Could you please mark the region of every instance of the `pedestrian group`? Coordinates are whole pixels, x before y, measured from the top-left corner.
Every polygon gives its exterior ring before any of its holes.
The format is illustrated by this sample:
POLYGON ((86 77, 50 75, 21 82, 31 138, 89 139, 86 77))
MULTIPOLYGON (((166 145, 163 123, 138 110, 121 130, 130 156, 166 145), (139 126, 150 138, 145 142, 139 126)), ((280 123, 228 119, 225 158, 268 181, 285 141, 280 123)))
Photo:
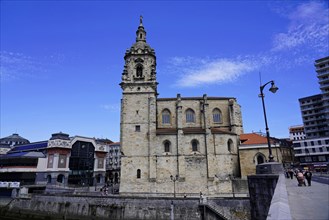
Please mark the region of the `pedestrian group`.
POLYGON ((306 186, 305 179, 306 179, 308 186, 311 186, 312 172, 308 170, 304 170, 294 169, 296 170, 291 169, 287 169, 285 170, 286 178, 291 178, 292 180, 294 175, 295 176, 298 182, 298 186, 306 186))

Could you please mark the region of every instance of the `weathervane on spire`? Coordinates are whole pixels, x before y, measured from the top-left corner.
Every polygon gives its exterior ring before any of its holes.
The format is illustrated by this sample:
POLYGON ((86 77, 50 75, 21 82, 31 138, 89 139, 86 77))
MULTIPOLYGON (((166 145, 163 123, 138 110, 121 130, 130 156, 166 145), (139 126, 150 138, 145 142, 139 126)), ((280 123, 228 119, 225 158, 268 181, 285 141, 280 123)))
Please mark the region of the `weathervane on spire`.
POLYGON ((144 16, 140 15, 140 25, 142 25, 143 17, 144 16))

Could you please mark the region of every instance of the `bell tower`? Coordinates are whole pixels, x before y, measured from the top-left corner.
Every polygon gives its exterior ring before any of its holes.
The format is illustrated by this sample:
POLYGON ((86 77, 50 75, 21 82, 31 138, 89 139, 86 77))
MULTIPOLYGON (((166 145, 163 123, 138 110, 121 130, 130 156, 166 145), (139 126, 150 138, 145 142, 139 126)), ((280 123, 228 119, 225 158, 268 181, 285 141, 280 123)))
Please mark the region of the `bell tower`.
POLYGON ((125 62, 124 69, 122 75, 122 81, 120 84, 124 94, 127 93, 152 93, 152 92, 156 93, 157 89, 156 74, 156 60, 155 51, 147 44, 146 39, 146 32, 143 25, 141 15, 140 19, 140 23, 136 32, 136 41, 131 48, 126 51, 124 58, 125 62))
POLYGON ((156 105, 157 91, 156 70, 156 58, 155 51, 146 43, 146 32, 143 25, 142 15, 136 34, 136 42, 126 52, 124 58, 125 62, 120 85, 122 89, 121 112, 120 137, 121 149, 123 154, 121 160, 121 169, 120 194, 128 194, 131 192, 149 192, 149 181, 155 178, 152 176, 153 164, 150 159, 153 151, 151 144, 154 141, 156 132, 156 105))

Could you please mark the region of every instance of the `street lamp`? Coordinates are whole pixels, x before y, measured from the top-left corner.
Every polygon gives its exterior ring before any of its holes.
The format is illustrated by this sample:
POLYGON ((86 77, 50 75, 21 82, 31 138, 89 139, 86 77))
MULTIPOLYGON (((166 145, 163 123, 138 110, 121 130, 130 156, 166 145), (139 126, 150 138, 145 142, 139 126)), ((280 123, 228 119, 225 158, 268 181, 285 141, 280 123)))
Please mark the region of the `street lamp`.
POLYGON ((170 177, 174 184, 174 199, 176 196, 175 183, 178 179, 180 177, 177 175, 174 177, 172 174, 170 177))
POLYGON ((272 80, 261 86, 260 87, 260 92, 259 97, 263 98, 262 99, 262 103, 264 115, 265 123, 266 127, 266 131, 267 141, 269 152, 269 162, 274 162, 271 148, 270 139, 269 129, 268 127, 266 114, 264 98, 263 90, 267 84, 271 83, 271 88, 268 90, 271 91, 273 93, 275 93, 278 89, 278 87, 276 87, 273 80, 272 80))

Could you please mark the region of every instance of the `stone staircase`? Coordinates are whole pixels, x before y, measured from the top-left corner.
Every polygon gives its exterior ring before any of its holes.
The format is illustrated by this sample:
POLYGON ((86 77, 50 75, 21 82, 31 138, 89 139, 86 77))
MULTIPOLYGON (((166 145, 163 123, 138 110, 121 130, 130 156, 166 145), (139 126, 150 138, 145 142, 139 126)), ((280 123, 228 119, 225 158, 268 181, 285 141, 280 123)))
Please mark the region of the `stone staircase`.
MULTIPOLYGON (((204 199, 202 199, 204 200, 200 202, 200 206, 203 207, 205 207, 210 210, 214 213, 215 213, 216 217, 218 217, 219 220, 229 220, 230 218, 224 215, 222 209, 221 211, 219 206, 215 203, 211 201, 204 199)), ((202 214, 205 216, 205 213, 202 214)))

